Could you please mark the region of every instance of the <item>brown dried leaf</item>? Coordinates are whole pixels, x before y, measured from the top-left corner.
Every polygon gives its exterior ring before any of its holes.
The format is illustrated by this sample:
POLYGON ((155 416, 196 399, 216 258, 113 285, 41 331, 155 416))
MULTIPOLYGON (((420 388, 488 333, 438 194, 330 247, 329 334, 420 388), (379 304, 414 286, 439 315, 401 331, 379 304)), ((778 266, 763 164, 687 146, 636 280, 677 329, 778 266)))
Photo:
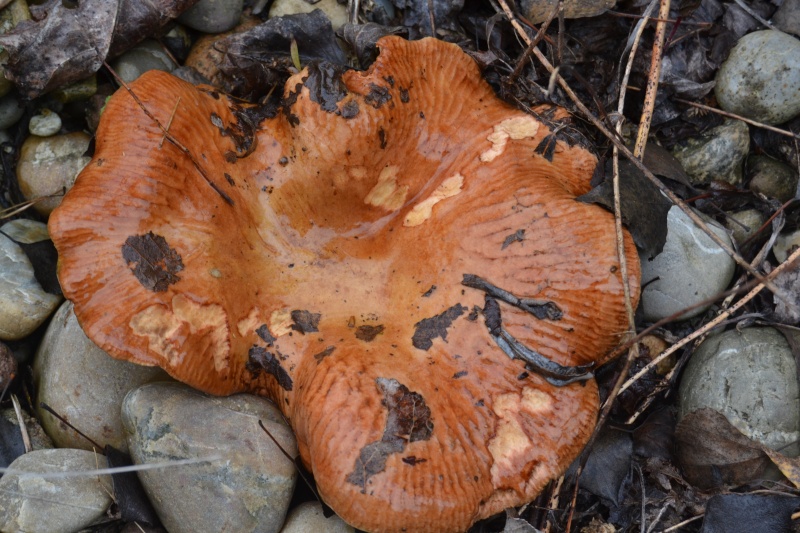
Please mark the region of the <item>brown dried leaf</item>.
POLYGON ((38 20, 21 22, 11 33, 0 36, 0 45, 8 51, 9 59, 5 69, 5 76, 16 84, 22 95, 28 98, 34 98, 59 86, 78 81, 99 70, 106 58, 122 52, 149 36, 157 35, 170 20, 195 3, 198 0, 83 0, 75 5, 57 0, 51 0, 36 9, 38 20))
POLYGON ((768 448, 765 446, 761 449, 780 470, 796 487, 800 488, 800 458, 791 458, 784 455, 777 451, 768 448))
POLYGON ((687 415, 678 423, 675 434, 677 445, 677 457, 688 481, 701 489, 708 489, 721 486, 738 486, 760 477, 768 463, 761 446, 744 435, 730 423, 724 415, 713 409, 700 409, 687 415))

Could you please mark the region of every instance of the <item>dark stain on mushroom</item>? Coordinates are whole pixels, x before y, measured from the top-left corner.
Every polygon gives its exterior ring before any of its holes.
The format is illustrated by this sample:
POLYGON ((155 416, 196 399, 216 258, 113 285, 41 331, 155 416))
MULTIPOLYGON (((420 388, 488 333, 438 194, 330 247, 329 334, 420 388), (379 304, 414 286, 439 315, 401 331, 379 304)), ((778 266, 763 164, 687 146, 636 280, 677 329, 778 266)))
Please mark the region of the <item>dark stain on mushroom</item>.
POLYGON ((184 268, 181 257, 176 250, 170 247, 163 236, 157 235, 152 232, 128 237, 121 248, 122 257, 134 275, 143 287, 154 292, 164 292, 171 285, 178 282, 181 278, 175 274, 184 268))
POLYGON ((437 288, 437 286, 436 285, 432 285, 426 292, 422 294, 422 297, 430 297, 434 292, 437 288))
POLYGON ((217 113, 211 112, 210 119, 213 125, 218 128, 221 136, 231 138, 236 148, 236 152, 231 152, 232 157, 226 153, 226 161, 235 163, 235 159, 247 156, 255 149, 257 143, 256 138, 256 128, 247 114, 238 106, 231 106, 231 111, 236 119, 236 123, 231 123, 226 126, 222 118, 217 113))
POLYGON ((414 347, 424 350, 428 350, 432 345, 433 339, 440 337, 445 341, 447 336, 447 329, 452 323, 455 320, 463 314, 468 308, 459 303, 453 306, 436 316, 424 319, 415 324, 415 332, 412 338, 412 343, 414 347))
POLYGON ((258 336, 269 346, 273 345, 276 339, 271 333, 268 328, 266 324, 262 324, 262 325, 258 327, 255 331, 258 336))
POLYGON ((501 250, 505 250, 508 246, 516 242, 523 242, 525 234, 525 229, 518 229, 516 232, 506 236, 501 246, 501 250))
POLYGON ((378 131, 379 138, 380 142, 380 147, 381 149, 385 149, 387 142, 386 136, 386 132, 381 126, 378 131))
POLYGON ((384 331, 384 325, 371 326, 373 325, 362 325, 357 328, 355 332, 355 336, 360 340, 367 342, 370 342, 375 339, 376 336, 384 331))
POLYGON ((410 100, 409 95, 409 91, 408 89, 401 86, 400 88, 399 86, 399 93, 400 99, 402 103, 408 103, 410 100))
POLYGON ((462 284, 468 287, 478 289, 484 291, 487 295, 507 303, 531 314, 540 320, 548 319, 551 320, 560 320, 563 314, 560 308, 552 301, 527 298, 520 298, 507 291, 502 289, 475 275, 471 274, 463 274, 462 284))
POLYGON ((340 112, 341 116, 346 119, 350 119, 356 117, 359 112, 359 106, 357 101, 351 100, 342 105, 340 112))
POLYGON ((332 354, 335 349, 335 346, 328 346, 322 351, 316 354, 314 354, 314 358, 318 364, 322 362, 322 360, 332 354))
POLYGON ((253 344, 248 353, 248 361, 245 366, 252 374, 257 375, 261 370, 273 376, 280 387, 287 391, 291 391, 293 387, 293 381, 285 369, 281 366, 280 361, 276 356, 264 348, 253 344))
POLYGON ((552 162, 556 146, 556 142, 557 140, 555 135, 551 134, 545 136, 539 144, 534 150, 536 154, 543 156, 547 161, 552 162))
POLYGON ((299 117, 291 111, 291 107, 295 104, 302 89, 303 83, 297 83, 294 91, 290 91, 287 97, 282 101, 282 110, 289 124, 294 127, 298 126, 300 123, 299 117))
POLYGON ((233 178, 228 173, 224 173, 224 176, 226 180, 231 186, 235 186, 235 182, 233 178))
POLYGON ((378 377, 375 381, 378 389, 383 395, 382 405, 387 408, 387 418, 382 439, 365 445, 355 462, 354 468, 347 478, 347 482, 360 487, 362 494, 366 492, 366 486, 370 477, 384 471, 388 457, 394 453, 401 453, 409 443, 430 440, 434 426, 431 416, 431 412, 422 395, 412 391, 395 379, 378 377))
POLYGON ((376 109, 379 109, 393 98, 392 97, 388 88, 372 83, 370 86, 370 91, 365 97, 364 101, 368 104, 376 109))
POLYGON ((454 379, 458 379, 467 375, 468 375, 468 371, 464 370, 462 371, 456 372, 453 376, 454 379))
POLYGON ((318 313, 312 313, 306 310, 293 310, 291 313, 291 317, 294 323, 291 327, 292 330, 297 331, 303 334, 314 332, 318 332, 318 325, 322 315, 318 313))
POLYGON ((410 455, 412 456, 403 457, 401 460, 405 463, 411 466, 415 466, 418 464, 422 463, 427 462, 427 459, 421 458, 417 458, 416 456, 410 455))
POLYGON ((320 105, 320 108, 326 112, 333 113, 338 111, 338 103, 347 95, 347 91, 341 79, 343 68, 327 62, 311 62, 308 66, 308 76, 304 81, 305 86, 309 89, 309 96, 312 101, 320 105))

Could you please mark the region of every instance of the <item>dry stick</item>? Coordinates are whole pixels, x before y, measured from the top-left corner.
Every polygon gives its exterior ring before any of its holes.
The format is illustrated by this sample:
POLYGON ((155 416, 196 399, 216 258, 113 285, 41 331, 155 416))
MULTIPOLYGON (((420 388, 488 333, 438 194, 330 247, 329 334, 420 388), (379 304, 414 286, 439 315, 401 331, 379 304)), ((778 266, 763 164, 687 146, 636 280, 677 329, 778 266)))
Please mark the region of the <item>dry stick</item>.
MULTIPOLYGON (((623 384, 621 392, 625 390, 644 375, 667 357, 685 345, 716 326, 728 318, 758 294, 766 285, 763 280, 747 294, 732 306, 699 329, 679 341, 660 354, 633 376, 623 384)), ((765 277, 765 281, 773 279, 779 274, 791 266, 800 256, 800 248, 792 253, 788 258, 765 277)))
POLYGON ((797 140, 800 140, 800 134, 798 134, 750 119, 746 118, 742 116, 719 109, 675 97, 673 97, 673 100, 679 102, 695 107, 702 110, 715 113, 728 118, 736 119, 759 128, 764 129, 786 136, 791 137, 797 140))
POLYGON ((641 116, 639 128, 634 150, 634 155, 639 158, 643 158, 645 148, 653 115, 661 69, 664 42, 666 35, 666 23, 662 20, 669 18, 670 0, 661 0, 659 12, 659 22, 657 22, 656 29, 651 57, 651 63, 646 88, 645 100, 641 116))
POLYGON ((669 533, 677 530, 688 524, 698 520, 704 517, 704 513, 699 515, 683 521, 668 528, 663 531, 663 533, 669 533))
POLYGON ((110 66, 105 60, 103 64, 121 86, 127 91, 142 110, 157 126, 162 132, 164 137, 172 143, 177 148, 187 156, 209 186, 218 194, 222 197, 225 202, 232 206, 234 205, 233 200, 213 182, 189 149, 174 137, 164 126, 144 105, 137 95, 131 90, 129 86, 110 66))
POLYGON ((24 419, 22 415, 21 407, 16 395, 12 394, 11 398, 15 413, 17 417, 19 424, 20 431, 24 445, 25 453, 31 452, 32 448, 30 439, 24 419))
MULTIPOLYGON (((709 228, 705 221, 696 213, 679 197, 667 187, 619 140, 613 134, 580 100, 563 77, 559 76, 558 83, 583 115, 617 147, 645 177, 659 189, 671 202, 677 206, 714 242, 730 256, 743 268, 760 282, 765 283, 765 278, 753 268, 721 238, 709 228)), ((530 43, 531 39, 508 6, 507 0, 498 0, 504 12, 515 29, 521 36, 526 43, 530 43)), ((535 48, 532 52, 551 74, 555 69, 539 49, 535 48)), ((766 282, 765 286, 778 296, 785 299, 782 294, 772 283, 766 282)))
POLYGON ((513 71, 508 77, 507 82, 510 85, 514 84, 517 78, 518 78, 531 55, 534 49, 545 36, 547 30, 550 24, 558 13, 560 4, 556 3, 547 18, 542 24, 534 37, 528 45, 523 53, 520 57, 513 71))
MULTIPOLYGON (((168 133, 171 126, 177 111, 179 105, 182 97, 178 97, 178 98, 165 128, 168 133)), ((159 143, 159 151, 163 147, 163 143, 166 138, 166 132, 162 137, 159 143)))

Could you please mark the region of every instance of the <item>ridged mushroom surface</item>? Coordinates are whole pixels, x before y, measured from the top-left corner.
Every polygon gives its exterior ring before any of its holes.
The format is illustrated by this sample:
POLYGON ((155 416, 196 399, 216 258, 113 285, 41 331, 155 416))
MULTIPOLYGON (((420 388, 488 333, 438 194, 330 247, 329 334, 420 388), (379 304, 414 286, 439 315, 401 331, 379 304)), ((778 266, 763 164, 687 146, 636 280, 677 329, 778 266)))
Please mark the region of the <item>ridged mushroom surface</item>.
MULTIPOLYGON (((600 364, 627 327, 611 214, 574 199, 587 191, 597 158, 562 132, 554 134, 566 114, 555 107, 541 107, 535 117, 502 103, 482 79, 475 63, 456 46, 429 39, 412 42, 389 36, 379 41, 380 55, 368 72, 339 72, 327 65, 312 65, 288 80, 281 112, 267 119, 208 88, 197 88, 161 72, 147 73, 129 87, 144 106, 186 150, 171 142, 128 92, 121 90, 108 103, 98 132, 94 158, 49 221, 60 256, 59 278, 88 337, 115 357, 164 369, 179 380, 216 395, 247 391, 272 398, 293 424, 302 460, 314 475, 323 499, 346 521, 366 531, 463 531, 477 520, 532 499, 577 456, 593 428, 598 408, 597 387, 582 365, 600 364), (545 359, 545 371, 536 371, 524 358, 545 359)), ((626 249, 635 306, 639 259, 627 234, 626 249)))

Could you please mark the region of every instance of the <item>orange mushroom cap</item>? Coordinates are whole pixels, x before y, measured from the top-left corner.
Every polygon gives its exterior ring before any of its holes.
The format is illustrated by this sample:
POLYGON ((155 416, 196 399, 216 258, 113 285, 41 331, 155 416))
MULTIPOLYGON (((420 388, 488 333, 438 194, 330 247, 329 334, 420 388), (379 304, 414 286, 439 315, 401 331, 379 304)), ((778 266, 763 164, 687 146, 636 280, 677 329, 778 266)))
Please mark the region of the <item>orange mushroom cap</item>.
MULTIPOLYGON (((195 162, 165 136, 126 91, 119 91, 108 103, 98 132, 95 156, 50 220, 51 234, 60 254, 59 278, 87 335, 113 356, 146 365, 158 365, 183 382, 216 395, 247 391, 272 398, 292 422, 303 463, 312 471, 323 499, 348 523, 369 531, 463 531, 477 520, 530 500, 580 452, 593 428, 598 407, 597 385, 583 366, 601 362, 626 328, 622 283, 617 266, 612 215, 574 199, 587 191, 597 158, 554 134, 551 121, 564 117, 560 108, 542 108, 538 119, 497 100, 473 61, 455 46, 431 39, 412 42, 389 36, 379 41, 380 55, 369 71, 334 75, 323 66, 309 67, 287 81, 284 112, 256 123, 241 106, 209 89, 197 88, 159 71, 146 74, 130 86, 143 104, 193 156, 195 162)), ((631 288, 638 287, 638 259, 630 237, 625 236, 631 288)))

